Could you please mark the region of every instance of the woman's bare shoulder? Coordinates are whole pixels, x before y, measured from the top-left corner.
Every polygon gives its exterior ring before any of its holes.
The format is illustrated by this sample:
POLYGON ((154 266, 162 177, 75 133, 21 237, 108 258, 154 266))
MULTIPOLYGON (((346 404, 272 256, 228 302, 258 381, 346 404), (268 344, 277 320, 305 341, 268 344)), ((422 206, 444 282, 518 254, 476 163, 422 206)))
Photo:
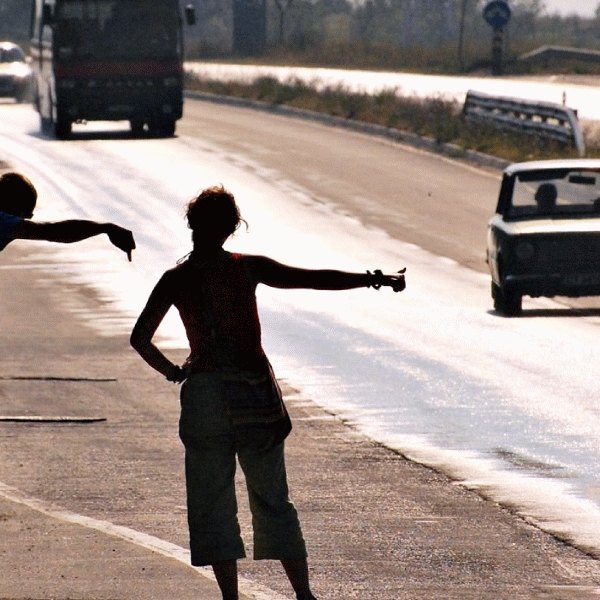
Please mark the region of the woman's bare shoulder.
POLYGON ((279 264, 268 256, 244 254, 240 255, 244 265, 255 277, 260 280, 260 276, 264 274, 279 264))

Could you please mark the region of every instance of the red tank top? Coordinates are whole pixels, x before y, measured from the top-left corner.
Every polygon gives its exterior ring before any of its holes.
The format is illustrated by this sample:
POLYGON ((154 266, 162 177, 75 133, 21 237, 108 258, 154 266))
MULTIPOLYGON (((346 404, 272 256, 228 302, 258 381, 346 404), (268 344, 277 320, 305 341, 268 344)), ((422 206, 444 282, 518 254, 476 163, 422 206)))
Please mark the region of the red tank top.
POLYGON ((261 332, 254 287, 250 281, 240 254, 224 253, 217 260, 200 262, 189 259, 170 272, 174 278, 172 290, 174 304, 178 310, 185 328, 191 351, 188 361, 193 371, 214 370, 225 368, 253 370, 264 364, 265 356, 261 342, 261 332))

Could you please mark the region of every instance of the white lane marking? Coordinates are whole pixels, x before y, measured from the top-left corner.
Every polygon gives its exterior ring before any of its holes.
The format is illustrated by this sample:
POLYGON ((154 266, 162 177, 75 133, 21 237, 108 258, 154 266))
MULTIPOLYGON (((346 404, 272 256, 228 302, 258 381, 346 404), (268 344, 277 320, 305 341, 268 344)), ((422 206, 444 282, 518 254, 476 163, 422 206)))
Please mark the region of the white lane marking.
MULTIPOLYGON (((96 519, 75 513, 40 499, 30 497, 20 490, 16 488, 0 482, 0 495, 8 500, 25 506, 56 519, 88 528, 121 539, 169 558, 175 559, 191 568, 200 575, 214 581, 215 579, 211 569, 207 567, 200 568, 190 566, 190 551, 161 539, 124 526, 116 525, 110 522, 96 519)), ((266 587, 244 578, 239 578, 239 589, 241 594, 253 600, 288 600, 287 598, 266 587)))

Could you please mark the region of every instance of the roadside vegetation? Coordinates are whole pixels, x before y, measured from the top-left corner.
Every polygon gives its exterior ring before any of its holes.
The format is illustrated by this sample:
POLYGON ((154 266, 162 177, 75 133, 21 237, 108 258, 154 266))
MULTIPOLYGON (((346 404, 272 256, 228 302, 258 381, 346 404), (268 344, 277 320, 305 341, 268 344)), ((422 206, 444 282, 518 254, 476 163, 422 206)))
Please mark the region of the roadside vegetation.
MULTIPOLYGON (((452 144, 463 150, 473 150, 515 162, 539 159, 577 157, 576 150, 558 143, 515 132, 503 132, 488 124, 468 121, 461 117, 461 106, 442 98, 420 98, 413 96, 403 96, 394 89, 387 90, 375 95, 352 93, 340 87, 320 89, 297 80, 282 83, 271 77, 257 78, 254 82, 246 84, 234 81, 224 82, 202 79, 188 72, 186 88, 218 95, 232 96, 319 112, 334 116, 375 124, 408 132, 431 139, 440 144, 452 144)), ((586 147, 590 157, 600 156, 596 141, 592 131, 587 131, 586 147)))
MULTIPOLYGON (((492 29, 482 17, 487 0, 266 0, 265 41, 259 52, 243 53, 235 48, 236 36, 233 26, 235 3, 224 5, 218 0, 195 2, 202 26, 194 38, 188 40, 188 59, 253 64, 385 70, 434 74, 491 76, 492 29)), ((406 131, 438 141, 514 161, 577 156, 573 148, 527 135, 500 131, 489 125, 465 121, 461 115, 461 107, 440 97, 425 99, 403 95, 401 90, 388 89, 375 96, 353 93, 341 88, 323 89, 293 80, 281 82, 271 78, 261 78, 249 84, 203 80, 188 74, 187 88, 223 95, 230 95, 320 112, 406 131)), ((523 59, 526 54, 542 46, 551 45, 600 50, 600 5, 592 19, 546 13, 542 0, 510 0, 511 18, 504 31, 502 51, 502 71, 507 76, 560 75, 600 78, 600 61, 547 64, 523 59)), ((588 124, 582 127, 589 157, 600 155, 598 135, 588 124)))

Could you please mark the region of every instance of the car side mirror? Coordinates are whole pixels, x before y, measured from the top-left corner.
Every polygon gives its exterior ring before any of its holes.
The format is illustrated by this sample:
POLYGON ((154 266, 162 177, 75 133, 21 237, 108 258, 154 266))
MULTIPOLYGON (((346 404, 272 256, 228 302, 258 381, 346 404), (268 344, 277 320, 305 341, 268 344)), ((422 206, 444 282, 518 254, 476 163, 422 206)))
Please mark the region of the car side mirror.
POLYGON ((186 21, 189 26, 192 26, 196 24, 196 20, 195 9, 193 5, 189 4, 185 7, 185 11, 186 21))

